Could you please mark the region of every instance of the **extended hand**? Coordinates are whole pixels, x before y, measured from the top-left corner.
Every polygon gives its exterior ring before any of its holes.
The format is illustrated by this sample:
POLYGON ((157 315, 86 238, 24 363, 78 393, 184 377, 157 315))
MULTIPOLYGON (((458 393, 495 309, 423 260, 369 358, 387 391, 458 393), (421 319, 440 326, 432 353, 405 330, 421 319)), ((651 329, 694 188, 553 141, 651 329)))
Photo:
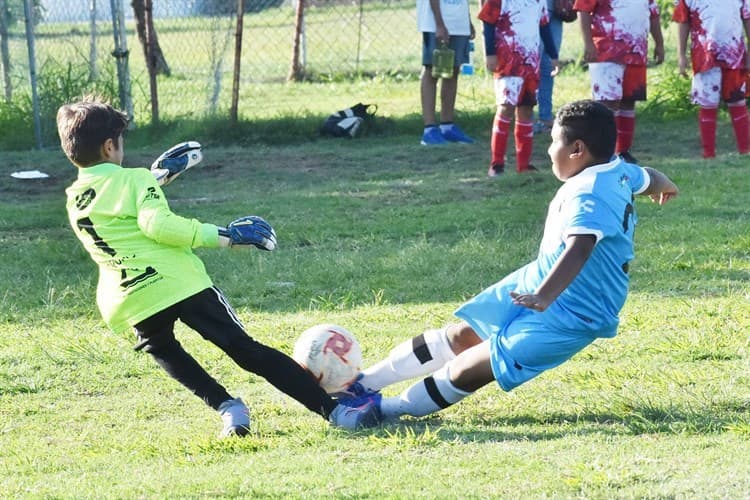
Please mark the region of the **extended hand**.
POLYGON ((256 216, 247 216, 232 221, 225 229, 221 228, 219 231, 220 235, 229 238, 232 245, 252 245, 262 250, 271 251, 275 249, 277 245, 276 234, 272 227, 263 218, 256 216))
POLYGON ((150 170, 160 185, 163 186, 167 185, 186 170, 198 164, 202 159, 201 144, 195 141, 187 141, 176 145, 161 154, 151 165, 150 170))

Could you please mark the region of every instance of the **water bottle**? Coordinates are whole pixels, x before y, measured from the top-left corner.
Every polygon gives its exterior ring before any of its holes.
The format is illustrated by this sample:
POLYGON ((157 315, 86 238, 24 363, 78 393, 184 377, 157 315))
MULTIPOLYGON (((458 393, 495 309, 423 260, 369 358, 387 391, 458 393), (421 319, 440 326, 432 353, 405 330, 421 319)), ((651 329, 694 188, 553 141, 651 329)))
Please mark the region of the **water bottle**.
POLYGON ((432 76, 435 78, 452 78, 454 70, 455 52, 443 41, 438 48, 434 49, 432 56, 432 76))
POLYGON ((469 62, 461 65, 461 75, 473 75, 474 73, 473 59, 474 45, 474 41, 470 39, 469 44, 469 62))

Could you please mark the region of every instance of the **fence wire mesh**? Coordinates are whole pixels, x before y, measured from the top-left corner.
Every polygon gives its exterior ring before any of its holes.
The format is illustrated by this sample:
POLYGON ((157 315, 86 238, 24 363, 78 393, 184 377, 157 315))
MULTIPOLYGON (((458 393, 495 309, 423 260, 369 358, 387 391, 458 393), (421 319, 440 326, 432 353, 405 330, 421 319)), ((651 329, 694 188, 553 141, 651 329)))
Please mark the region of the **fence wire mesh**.
MULTIPOLYGON (((240 68, 240 87, 284 82, 294 74, 295 57, 304 79, 320 80, 396 72, 416 72, 420 67, 419 40, 416 29, 414 0, 245 0, 240 68), (304 1, 302 23, 298 22, 298 1, 304 1)), ((95 92, 114 97, 118 96, 118 77, 115 53, 113 0, 0 0, 0 47, 2 51, 2 85, 5 98, 0 113, 0 128, 4 117, 30 100, 32 80, 36 79, 45 137, 53 135, 54 111, 60 103, 85 93, 95 92), (32 8, 31 37, 26 32, 24 4, 32 8), (35 55, 36 71, 30 66, 30 48, 35 55)), ((230 107, 235 50, 238 2, 234 0, 153 0, 154 29, 165 66, 157 81, 160 117, 225 114, 230 107)), ((149 80, 143 43, 139 39, 133 2, 123 2, 132 102, 136 121, 141 123, 150 120, 149 80)), ((248 110, 264 104, 258 103, 249 103, 248 110)))

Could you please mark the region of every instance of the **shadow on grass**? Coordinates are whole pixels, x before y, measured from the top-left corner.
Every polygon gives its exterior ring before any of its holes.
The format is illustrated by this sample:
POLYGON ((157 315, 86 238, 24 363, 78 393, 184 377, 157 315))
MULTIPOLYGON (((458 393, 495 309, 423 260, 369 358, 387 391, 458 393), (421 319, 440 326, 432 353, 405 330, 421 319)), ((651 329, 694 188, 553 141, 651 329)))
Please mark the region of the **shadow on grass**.
POLYGON ((454 420, 447 420, 438 415, 421 419, 406 418, 399 421, 387 422, 377 431, 380 436, 393 437, 412 436, 412 440, 419 440, 419 436, 430 435, 432 440, 470 442, 475 443, 513 441, 550 441, 572 436, 592 435, 631 436, 654 434, 679 435, 697 435, 718 434, 746 427, 750 418, 750 401, 735 401, 722 406, 697 410, 685 407, 654 408, 650 406, 634 407, 621 414, 616 412, 551 413, 542 417, 527 414, 510 417, 472 416, 459 423, 454 420))

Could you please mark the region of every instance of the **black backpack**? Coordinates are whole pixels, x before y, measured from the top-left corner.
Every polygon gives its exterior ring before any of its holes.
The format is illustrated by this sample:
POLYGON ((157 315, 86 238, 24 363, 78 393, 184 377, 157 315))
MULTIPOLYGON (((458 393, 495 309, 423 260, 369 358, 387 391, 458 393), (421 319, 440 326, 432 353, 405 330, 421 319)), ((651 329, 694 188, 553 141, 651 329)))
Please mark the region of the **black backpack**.
POLYGON ((363 124, 374 116, 377 110, 377 106, 373 104, 368 104, 358 103, 349 108, 338 111, 327 118, 321 127, 320 132, 322 136, 341 137, 346 137, 353 138, 358 136, 362 131, 363 124))

